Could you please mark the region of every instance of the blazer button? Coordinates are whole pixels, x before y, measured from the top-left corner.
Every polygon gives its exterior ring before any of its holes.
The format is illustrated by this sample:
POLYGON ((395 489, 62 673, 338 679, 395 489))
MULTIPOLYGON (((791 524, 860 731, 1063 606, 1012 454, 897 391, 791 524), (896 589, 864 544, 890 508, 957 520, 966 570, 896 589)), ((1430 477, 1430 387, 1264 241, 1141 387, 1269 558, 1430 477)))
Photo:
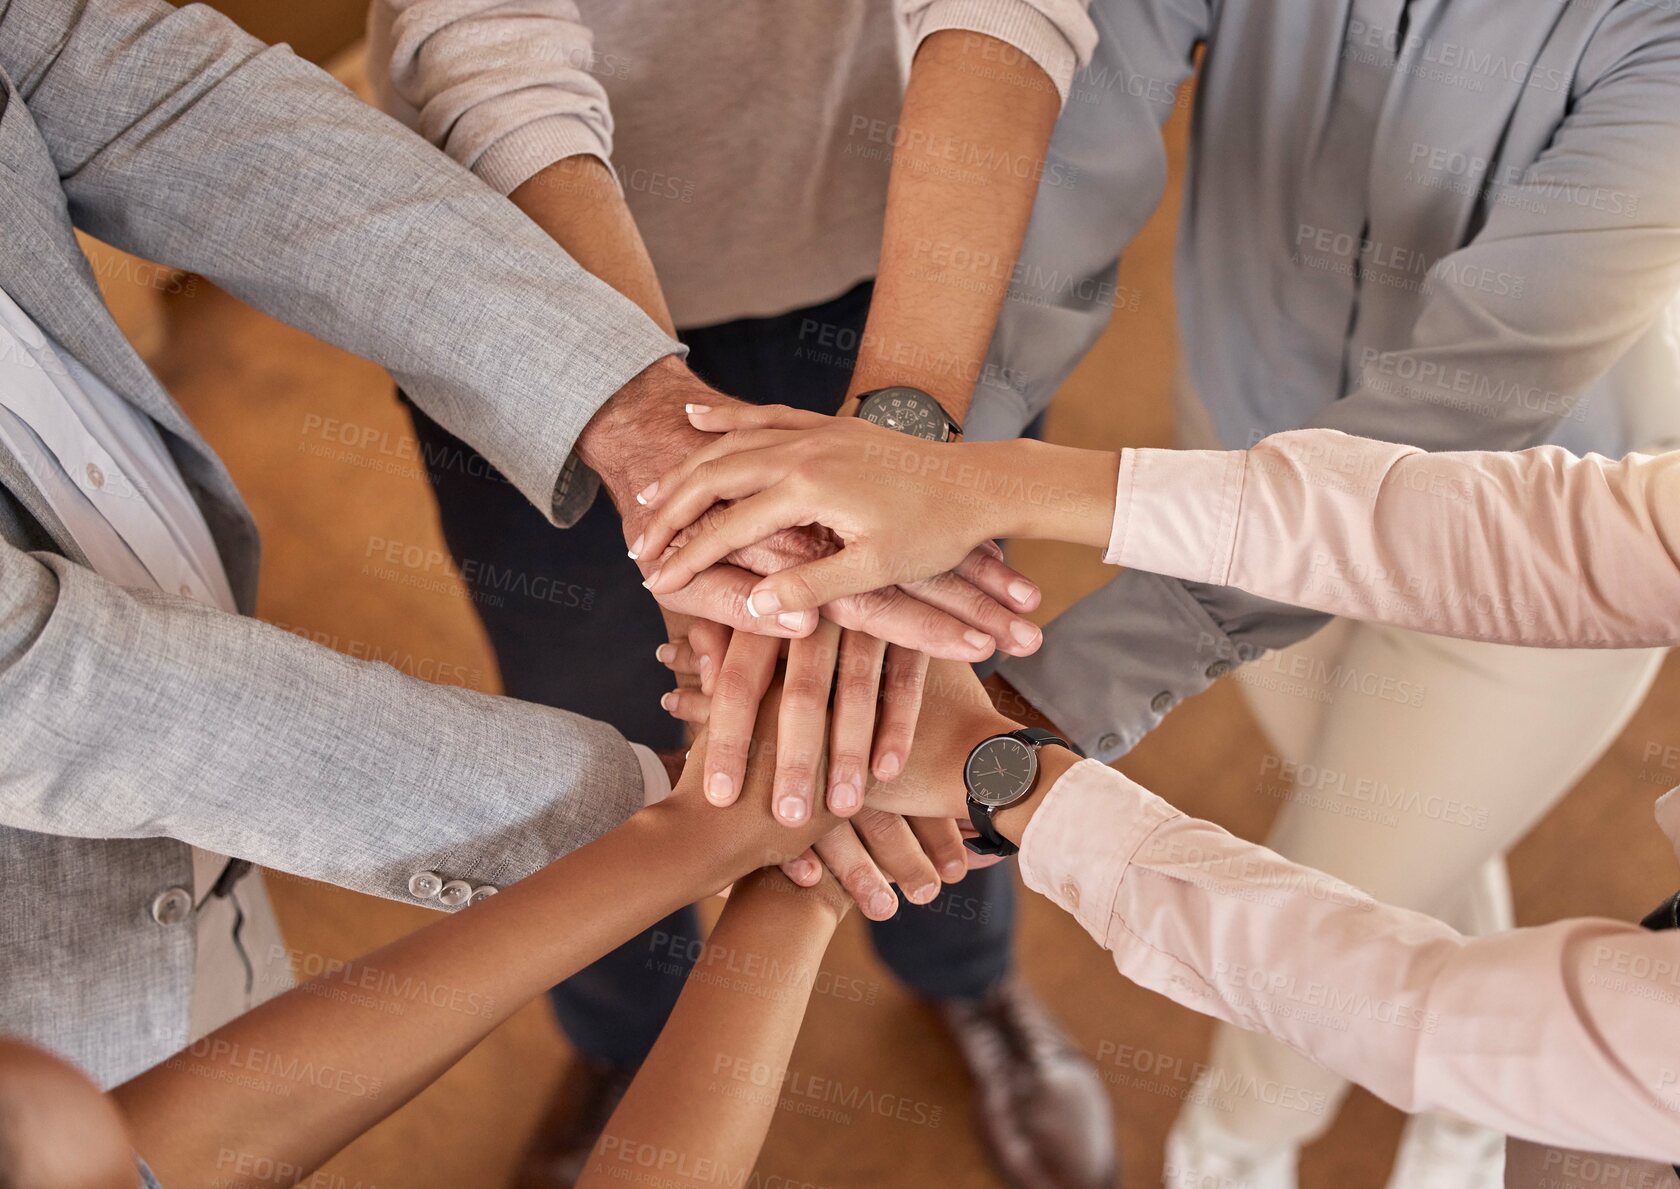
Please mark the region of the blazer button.
POLYGON ((1078 884, 1071 878, 1067 878, 1062 882, 1060 890, 1062 898, 1069 909, 1077 909, 1080 901, 1080 892, 1078 884))
POLYGON ((1098 750, 1104 753, 1118 749, 1121 745, 1122 739, 1118 734, 1111 732, 1102 735, 1098 741, 1098 750))
POLYGON ((450 880, 442 885, 437 897, 444 906, 450 908, 457 908, 466 904, 472 896, 473 890, 470 884, 462 880, 450 880))
POLYGON ((408 882, 408 891, 415 899, 426 900, 437 898, 444 884, 442 878, 434 871, 421 871, 412 874, 408 882))
POLYGON ((1163 715, 1172 708, 1174 701, 1172 694, 1167 691, 1162 691, 1156 694, 1150 704, 1151 710, 1158 715, 1163 715))
POLYGON ((150 904, 150 914, 155 922, 164 926, 172 926, 184 922, 192 913, 193 903, 191 894, 187 889, 178 886, 167 889, 156 896, 150 904))
POLYGON ((468 903, 472 904, 479 903, 497 894, 499 889, 491 885, 481 885, 473 890, 468 903))

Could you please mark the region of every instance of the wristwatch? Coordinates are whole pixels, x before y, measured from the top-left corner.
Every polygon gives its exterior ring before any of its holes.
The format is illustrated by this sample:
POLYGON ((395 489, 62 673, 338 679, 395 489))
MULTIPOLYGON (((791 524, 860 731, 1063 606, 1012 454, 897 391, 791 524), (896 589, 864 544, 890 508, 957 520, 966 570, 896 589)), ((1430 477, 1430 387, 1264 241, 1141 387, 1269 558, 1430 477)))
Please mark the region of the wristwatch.
POLYGON ((961 427, 953 421, 936 399, 924 391, 909 386, 893 386, 874 390, 861 394, 855 415, 863 420, 923 439, 938 442, 948 442, 961 435, 961 427))
POLYGON ((1039 767, 1037 751, 1048 743, 1068 747, 1067 742, 1051 732, 1036 728, 1027 728, 994 736, 981 741, 969 754, 963 772, 969 816, 979 837, 965 840, 965 845, 976 854, 1005 856, 1015 854, 1019 847, 997 832, 993 819, 995 811, 1014 805, 1029 795, 1036 783, 1039 767))

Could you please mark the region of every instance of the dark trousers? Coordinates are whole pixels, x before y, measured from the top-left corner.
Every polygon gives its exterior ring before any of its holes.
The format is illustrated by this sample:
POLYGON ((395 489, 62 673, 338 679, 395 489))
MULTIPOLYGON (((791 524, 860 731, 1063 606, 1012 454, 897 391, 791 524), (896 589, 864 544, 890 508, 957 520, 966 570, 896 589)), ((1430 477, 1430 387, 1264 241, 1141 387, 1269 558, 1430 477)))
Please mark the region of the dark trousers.
MULTIPOLYGON (((570 530, 557 531, 472 449, 411 406, 448 545, 461 564, 497 658, 507 694, 608 721, 629 738, 659 749, 680 746, 682 728, 657 705, 672 679, 653 654, 666 637, 662 619, 628 556, 618 514, 605 496, 570 530), (513 572, 529 576, 525 585, 488 587, 489 580, 513 572), (563 599, 523 597, 518 589, 571 592, 563 599)), ((866 282, 834 301, 781 316, 743 320, 681 333, 693 370, 720 390, 747 401, 785 404, 831 414, 843 400, 873 287, 866 282)), ((561 1026, 582 1054, 617 1063, 638 1062, 651 1048, 699 951, 698 914, 691 906, 673 914, 550 991, 561 1026)), ((904 903, 892 920, 870 925, 873 942, 884 963, 908 986, 930 999, 982 996, 1009 970, 1016 893, 1006 864, 971 874, 924 907, 904 903)))

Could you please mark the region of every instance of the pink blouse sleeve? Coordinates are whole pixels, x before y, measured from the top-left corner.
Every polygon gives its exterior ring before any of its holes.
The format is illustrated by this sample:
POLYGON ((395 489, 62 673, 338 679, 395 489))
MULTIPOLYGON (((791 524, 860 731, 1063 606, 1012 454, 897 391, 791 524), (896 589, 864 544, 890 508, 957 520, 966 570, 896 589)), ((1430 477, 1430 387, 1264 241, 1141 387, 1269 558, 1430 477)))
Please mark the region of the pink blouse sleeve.
POLYGON ((1446 1110, 1520 1137, 1668 1162, 1680 1159, 1680 933, 1654 933, 1607 919, 1578 919, 1471 940, 1426 915, 1377 903, 1354 888, 1182 814, 1120 773, 1087 760, 1059 779, 1027 827, 1020 858, 1024 882, 1074 915, 1128 978, 1195 1010, 1275 1037, 1403 1110, 1446 1110))
POLYGON ((1579 458, 1549 445, 1519 453, 1431 453, 1318 428, 1273 435, 1246 452, 1127 450, 1122 454, 1113 531, 1106 561, 1180 578, 1240 588, 1265 597, 1330 613, 1463 638, 1556 647, 1644 647, 1680 643, 1680 454, 1579 458))

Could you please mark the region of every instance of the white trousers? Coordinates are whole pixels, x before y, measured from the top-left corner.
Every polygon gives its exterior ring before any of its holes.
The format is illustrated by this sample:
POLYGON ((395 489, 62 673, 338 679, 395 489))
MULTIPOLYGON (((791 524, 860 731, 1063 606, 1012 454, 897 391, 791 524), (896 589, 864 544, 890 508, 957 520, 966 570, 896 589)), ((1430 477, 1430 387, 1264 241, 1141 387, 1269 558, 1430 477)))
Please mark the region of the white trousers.
MULTIPOLYGON (((1283 855, 1359 886, 1379 900, 1431 913, 1466 933, 1481 934, 1513 927, 1510 893, 1502 855, 1579 780, 1618 735, 1651 686, 1664 650, 1545 650, 1460 641, 1338 619, 1308 641, 1250 664, 1235 675, 1273 750, 1262 762, 1257 791, 1284 801, 1266 844, 1283 855)), ((1240 1140, 1268 1146, 1308 1143, 1327 1129, 1348 1086, 1344 1080, 1265 1036, 1221 1025, 1209 1064, 1224 1074, 1214 1086, 1281 1086, 1290 1094, 1214 1094, 1201 1106, 1215 1127, 1240 1140), (1329 1105, 1312 1113, 1291 1108, 1301 1101, 1329 1105)))

